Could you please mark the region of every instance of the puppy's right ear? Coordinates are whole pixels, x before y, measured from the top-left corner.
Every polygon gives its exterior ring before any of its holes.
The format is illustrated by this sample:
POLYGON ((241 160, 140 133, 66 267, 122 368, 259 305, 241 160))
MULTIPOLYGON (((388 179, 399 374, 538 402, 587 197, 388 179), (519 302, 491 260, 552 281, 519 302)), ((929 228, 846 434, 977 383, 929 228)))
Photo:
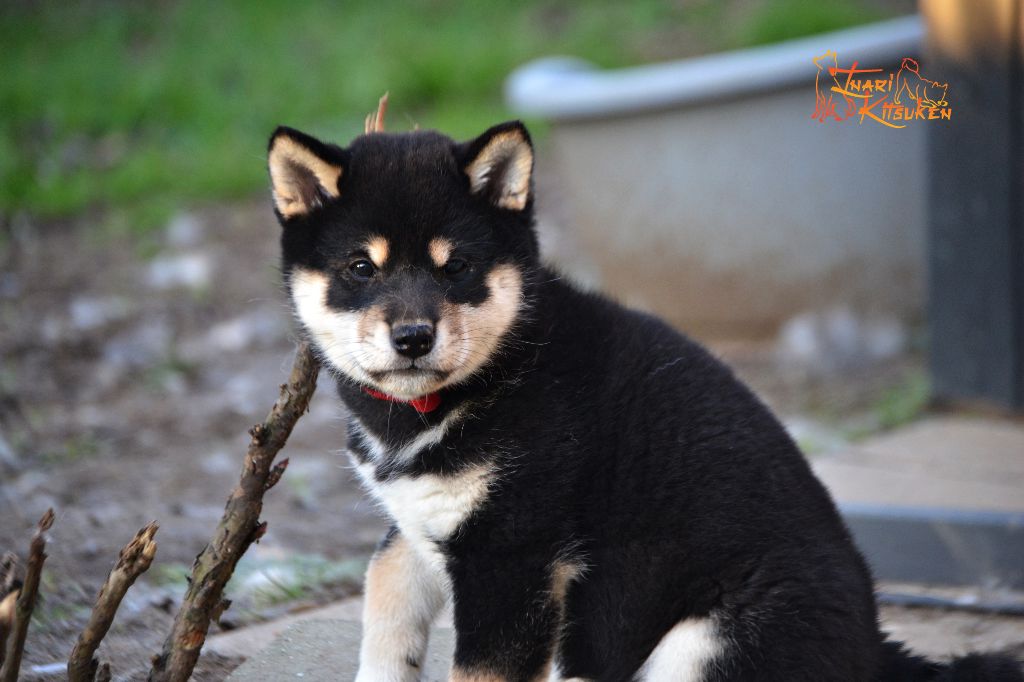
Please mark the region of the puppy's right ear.
POLYGON ((344 151, 336 146, 325 144, 314 138, 299 131, 282 126, 275 131, 269 142, 268 163, 275 206, 281 218, 288 219, 305 215, 329 201, 339 196, 339 184, 343 171, 344 151))
POLYGON ((533 162, 533 149, 530 137, 524 125, 518 121, 510 121, 492 127, 476 139, 460 146, 457 153, 463 164, 463 170, 469 180, 471 193, 483 196, 492 204, 498 207, 515 211, 525 210, 530 197, 533 162))

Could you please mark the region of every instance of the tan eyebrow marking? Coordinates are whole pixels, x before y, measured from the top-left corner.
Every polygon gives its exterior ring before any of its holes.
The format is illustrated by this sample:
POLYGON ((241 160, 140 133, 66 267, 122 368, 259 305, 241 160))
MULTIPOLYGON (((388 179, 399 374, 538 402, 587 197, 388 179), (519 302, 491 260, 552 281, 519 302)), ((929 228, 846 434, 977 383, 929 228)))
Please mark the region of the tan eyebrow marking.
POLYGON ((377 236, 370 239, 366 245, 367 253, 377 268, 381 268, 387 260, 389 253, 389 244, 386 238, 381 236, 377 236))
POLYGON ((428 249, 432 260, 437 267, 443 267, 448 261, 454 246, 451 241, 445 238, 434 238, 429 242, 428 249))

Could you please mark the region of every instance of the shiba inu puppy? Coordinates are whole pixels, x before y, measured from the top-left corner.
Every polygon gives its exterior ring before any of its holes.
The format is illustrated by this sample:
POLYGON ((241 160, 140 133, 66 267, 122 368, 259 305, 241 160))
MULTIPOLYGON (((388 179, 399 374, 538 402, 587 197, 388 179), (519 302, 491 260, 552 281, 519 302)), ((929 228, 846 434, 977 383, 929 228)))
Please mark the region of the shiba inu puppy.
POLYGON ((348 446, 361 481, 394 523, 368 568, 359 681, 418 680, 431 622, 446 600, 453 600, 456 639, 452 681, 604 680, 715 681, 1022 680, 1018 667, 1009 659, 970 656, 942 666, 909 655, 879 632, 871 577, 828 495, 780 424, 721 362, 659 320, 574 288, 542 265, 533 224, 533 147, 524 125, 510 121, 462 144, 435 132, 367 133, 342 149, 286 127, 275 131, 268 150, 275 209, 282 225, 283 273, 297 318, 332 374, 350 414, 348 446))

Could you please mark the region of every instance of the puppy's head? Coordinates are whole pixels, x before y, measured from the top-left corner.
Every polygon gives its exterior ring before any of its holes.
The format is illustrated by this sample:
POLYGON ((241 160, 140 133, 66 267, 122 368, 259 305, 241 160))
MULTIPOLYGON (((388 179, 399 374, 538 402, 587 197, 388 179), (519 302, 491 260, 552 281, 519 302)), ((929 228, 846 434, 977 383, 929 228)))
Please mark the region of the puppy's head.
POLYGON ((275 209, 282 226, 283 271, 295 312, 324 359, 335 370, 357 382, 403 399, 415 398, 469 378, 496 355, 525 306, 524 285, 537 262, 538 248, 532 225, 532 146, 526 129, 518 121, 495 126, 474 140, 460 144, 433 131, 402 134, 371 133, 358 138, 345 148, 327 144, 294 130, 279 127, 269 142, 269 165, 275 209))

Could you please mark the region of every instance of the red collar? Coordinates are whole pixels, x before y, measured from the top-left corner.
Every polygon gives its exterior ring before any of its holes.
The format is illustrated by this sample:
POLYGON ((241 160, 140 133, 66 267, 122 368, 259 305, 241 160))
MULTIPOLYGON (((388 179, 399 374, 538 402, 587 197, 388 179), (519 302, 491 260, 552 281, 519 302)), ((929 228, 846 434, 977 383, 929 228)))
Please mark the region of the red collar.
POLYGON ((431 393, 411 400, 407 400, 393 396, 380 392, 368 387, 363 387, 363 391, 368 395, 377 399, 393 402, 407 404, 413 407, 418 413, 428 413, 433 411, 438 408, 441 402, 440 394, 437 392, 431 393))

